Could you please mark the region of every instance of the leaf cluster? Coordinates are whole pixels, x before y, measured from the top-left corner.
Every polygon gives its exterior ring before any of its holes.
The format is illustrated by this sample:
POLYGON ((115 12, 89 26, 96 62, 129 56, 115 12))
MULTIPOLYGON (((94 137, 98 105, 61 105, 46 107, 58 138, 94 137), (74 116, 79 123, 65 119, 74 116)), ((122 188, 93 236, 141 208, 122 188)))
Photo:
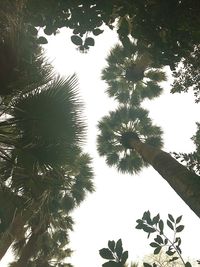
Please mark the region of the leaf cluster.
POLYGON ((100 256, 104 259, 110 260, 108 261, 101 266, 106 267, 121 267, 125 266, 125 264, 128 258, 128 251, 125 251, 123 250, 122 241, 120 238, 117 242, 113 241, 108 241, 108 248, 104 248, 100 250, 99 251, 100 256))
MULTIPOLYGON (((177 235, 184 230, 184 225, 180 224, 182 219, 182 216, 177 217, 176 219, 170 214, 168 214, 168 218, 165 225, 163 220, 161 219, 159 214, 155 215, 157 216, 152 217, 149 211, 145 211, 142 217, 142 218, 137 220, 136 223, 137 221, 136 229, 142 230, 148 234, 148 238, 149 238, 151 234, 156 234, 154 241, 150 243, 150 245, 154 250, 153 254, 154 253, 155 255, 159 254, 161 250, 164 250, 167 256, 168 254, 169 258, 169 262, 171 262, 175 261, 179 259, 183 262, 184 266, 191 266, 190 262, 185 263, 182 257, 182 252, 180 247, 181 243, 181 238, 177 235), (173 239, 169 239, 165 233, 166 227, 167 226, 172 232, 173 230, 173 239)), ((150 267, 151 265, 147 263, 144 263, 144 267, 150 267)), ((156 267, 155 263, 153 266, 156 267)))

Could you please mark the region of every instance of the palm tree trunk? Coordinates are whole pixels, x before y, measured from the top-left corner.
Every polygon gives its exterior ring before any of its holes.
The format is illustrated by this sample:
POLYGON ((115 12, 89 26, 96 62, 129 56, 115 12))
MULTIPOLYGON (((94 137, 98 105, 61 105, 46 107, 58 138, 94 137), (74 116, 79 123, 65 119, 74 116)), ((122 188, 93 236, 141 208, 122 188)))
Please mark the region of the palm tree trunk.
POLYGON ((21 236, 21 235, 23 232, 24 220, 21 214, 17 214, 13 220, 8 230, 3 234, 1 239, 0 242, 0 261, 5 254, 13 242, 16 238, 17 237, 21 236))
POLYGON ((200 219, 200 177, 194 173, 190 171, 176 160, 168 153, 149 145, 143 143, 138 139, 132 139, 128 141, 131 148, 136 150, 143 158, 147 162, 162 176, 175 191, 194 212, 200 219))

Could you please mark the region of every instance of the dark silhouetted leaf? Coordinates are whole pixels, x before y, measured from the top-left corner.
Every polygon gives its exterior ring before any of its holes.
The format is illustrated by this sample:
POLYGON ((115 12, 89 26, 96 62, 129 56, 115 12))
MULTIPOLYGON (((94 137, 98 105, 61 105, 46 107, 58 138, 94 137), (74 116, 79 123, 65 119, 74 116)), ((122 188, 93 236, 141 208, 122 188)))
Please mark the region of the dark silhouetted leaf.
POLYGON ((177 232, 181 232, 184 228, 184 225, 181 225, 177 227, 176 230, 177 232))
POLYGON ((176 251, 173 251, 169 250, 165 252, 167 253, 166 254, 170 256, 174 255, 176 251))
POLYGON ((114 261, 109 261, 105 263, 101 266, 106 267, 122 267, 122 264, 119 263, 114 261))
POLYGON ((170 220, 167 220, 167 225, 168 225, 170 229, 174 230, 174 227, 170 220))
POLYGON ((110 241, 109 239, 108 244, 108 246, 111 251, 114 252, 115 248, 115 241, 110 241))
POLYGON ((181 216, 177 217, 176 222, 177 224, 180 223, 180 222, 182 218, 182 214, 181 216))
POLYGON ((180 258, 178 257, 174 257, 168 261, 172 262, 176 260, 180 258))
POLYGON ((164 224, 162 220, 161 221, 160 219, 159 224, 160 233, 163 234, 164 224))
POLYGON ((115 251, 119 259, 121 259, 122 253, 123 252, 122 241, 123 240, 119 239, 116 244, 115 251))
POLYGON ((47 44, 48 42, 46 38, 42 36, 41 36, 37 39, 37 43, 40 44, 47 44))
POLYGON ((161 236, 160 235, 156 235, 158 236, 154 239, 157 243, 162 244, 163 244, 163 240, 161 236))
POLYGON ((128 251, 127 251, 123 252, 123 253, 121 257, 121 263, 124 264, 125 264, 125 263, 128 258, 128 251))
POLYGON ((149 246, 154 247, 158 247, 160 245, 157 243, 153 242, 149 244, 151 245, 149 246))
POLYGON ((102 258, 107 259, 114 259, 114 257, 111 251, 107 248, 102 248, 104 249, 99 250, 99 253, 102 258))
POLYGON ((191 262, 186 262, 185 267, 191 267, 193 266, 189 263, 191 262))
POLYGON ((154 255, 159 254, 160 251, 162 247, 161 246, 157 247, 154 251, 154 255))
POLYGON ((82 41, 81 37, 80 37, 76 35, 72 35, 71 37, 71 41, 76 45, 78 46, 82 45, 82 41))
POLYGON ((85 46, 94 46, 95 42, 93 38, 89 37, 87 38, 86 39, 84 45, 85 46))
POLYGON ((104 32, 102 31, 104 30, 102 30, 98 28, 93 30, 93 34, 96 36, 104 32))
POLYGON ((143 228, 144 231, 148 233, 154 233, 156 230, 153 228, 146 225, 144 225, 143 228))
POLYGON ((154 218, 153 216, 152 222, 153 224, 157 224, 159 222, 160 216, 158 213, 154 218))
POLYGON ((170 221, 175 222, 175 221, 172 215, 170 214, 168 214, 168 216, 170 220, 170 221))

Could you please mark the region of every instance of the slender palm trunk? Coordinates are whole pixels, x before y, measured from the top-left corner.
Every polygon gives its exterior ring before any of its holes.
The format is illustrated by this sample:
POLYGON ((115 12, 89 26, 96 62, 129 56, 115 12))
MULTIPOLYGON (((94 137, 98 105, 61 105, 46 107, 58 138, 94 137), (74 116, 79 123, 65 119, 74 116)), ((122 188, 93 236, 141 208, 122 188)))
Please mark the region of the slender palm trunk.
POLYGON ((200 177, 194 173, 190 171, 176 160, 168 153, 149 145, 143 143, 138 139, 130 139, 129 142, 129 146, 137 151, 143 158, 147 162, 164 178, 175 191, 194 212, 200 219, 200 177))

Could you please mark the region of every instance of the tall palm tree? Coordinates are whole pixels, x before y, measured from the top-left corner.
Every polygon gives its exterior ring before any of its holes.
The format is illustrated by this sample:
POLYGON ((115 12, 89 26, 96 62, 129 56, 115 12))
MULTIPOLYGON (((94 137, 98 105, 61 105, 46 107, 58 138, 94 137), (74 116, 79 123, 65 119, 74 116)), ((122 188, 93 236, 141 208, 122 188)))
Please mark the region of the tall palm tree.
POLYGON ((133 43, 128 49, 118 45, 112 48, 107 58, 107 62, 108 66, 103 69, 102 74, 102 79, 105 80, 108 85, 107 92, 110 97, 114 97, 116 99, 121 103, 125 104, 129 103, 132 105, 137 105, 145 98, 151 99, 160 95, 162 91, 162 89, 159 83, 166 80, 166 74, 161 70, 161 66, 154 65, 148 52, 148 48, 142 48, 142 46, 137 45, 133 43))
POLYGON ((105 156, 107 164, 116 166, 118 170, 123 172, 136 173, 141 170, 143 166, 150 165, 164 178, 175 191, 196 214, 200 218, 200 177, 193 172, 190 171, 176 160, 168 153, 160 149, 162 143, 160 136, 161 132, 160 128, 152 125, 150 120, 147 115, 147 112, 139 108, 128 108, 120 107, 114 112, 110 112, 109 116, 104 117, 99 123, 98 128, 99 126, 100 133, 98 136, 98 150, 100 155, 105 156))
MULTIPOLYGON (((8 116, 0 123, 0 139, 1 145, 4 149, 1 151, 0 156, 5 165, 4 169, 1 169, 2 175, 2 183, 8 188, 16 194, 24 198, 25 204, 30 199, 31 204, 28 209, 26 205, 17 211, 9 227, 8 231, 12 233, 12 238, 8 238, 8 235, 3 235, 0 241, 0 255, 3 256, 5 252, 14 239, 17 231, 15 225, 20 220, 22 227, 28 220, 33 210, 38 210, 41 205, 41 201, 45 200, 48 196, 48 187, 51 180, 49 176, 49 171, 53 171, 64 166, 68 169, 80 167, 76 162, 80 156, 81 149, 79 148, 83 143, 85 135, 85 126, 82 117, 82 104, 78 96, 76 75, 74 75, 65 80, 58 78, 44 86, 37 88, 26 94, 15 98, 11 104, 7 112, 8 116), (41 177, 47 177, 48 173, 49 180, 41 177), (47 184, 42 184, 44 180, 47 184)), ((83 180, 85 179, 88 183, 88 190, 91 190, 90 185, 92 184, 83 176, 83 180)), ((77 177, 76 184, 82 188, 82 180, 78 182, 77 177)), ((84 195, 78 195, 80 201, 84 198, 84 195)), ((76 186, 73 183, 73 189, 78 194, 78 190, 75 190, 76 186)))

